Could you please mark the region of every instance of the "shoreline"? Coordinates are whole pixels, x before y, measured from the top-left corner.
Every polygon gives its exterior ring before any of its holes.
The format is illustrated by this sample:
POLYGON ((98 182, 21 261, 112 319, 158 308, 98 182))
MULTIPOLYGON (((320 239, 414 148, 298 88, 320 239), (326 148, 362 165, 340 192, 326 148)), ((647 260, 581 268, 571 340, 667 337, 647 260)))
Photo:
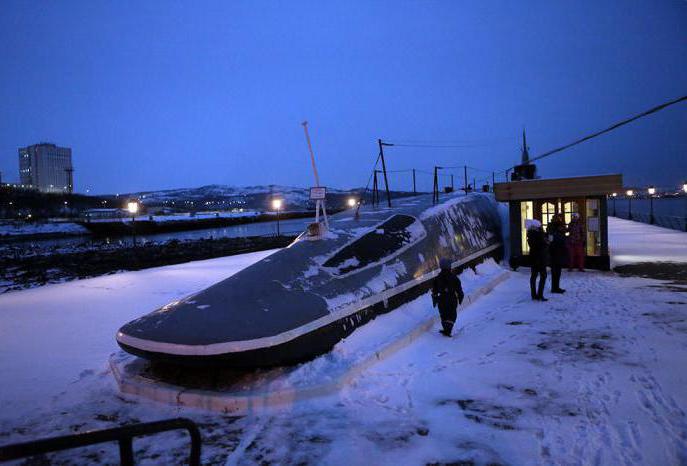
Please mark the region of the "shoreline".
POLYGON ((133 271, 163 266, 286 247, 297 237, 296 236, 261 236, 190 240, 186 241, 172 240, 162 243, 150 243, 136 247, 106 248, 65 253, 55 253, 21 257, 12 257, 6 256, 0 258, 0 294, 51 284, 106 275, 124 271, 133 271))
MULTIPOLYGON (((0 245, 19 243, 25 241, 33 241, 82 237, 98 239, 105 237, 110 237, 114 238, 128 236, 132 233, 130 223, 127 218, 102 222, 85 222, 81 220, 76 220, 68 222, 25 222, 25 225, 51 225, 70 224, 84 229, 84 231, 67 231, 37 232, 22 234, 6 234, 0 233, 0 245), (88 227, 94 226, 92 230, 88 227), (99 227, 94 225, 104 225, 99 227)), ((135 227, 137 234, 148 234, 169 233, 217 228, 259 223, 264 223, 276 221, 276 214, 262 213, 254 216, 221 218, 210 217, 181 219, 179 220, 158 222, 147 220, 136 220, 135 227)), ((281 212, 280 220, 308 218, 315 218, 315 212, 281 212)), ((333 210, 330 215, 340 212, 339 210, 333 210)))

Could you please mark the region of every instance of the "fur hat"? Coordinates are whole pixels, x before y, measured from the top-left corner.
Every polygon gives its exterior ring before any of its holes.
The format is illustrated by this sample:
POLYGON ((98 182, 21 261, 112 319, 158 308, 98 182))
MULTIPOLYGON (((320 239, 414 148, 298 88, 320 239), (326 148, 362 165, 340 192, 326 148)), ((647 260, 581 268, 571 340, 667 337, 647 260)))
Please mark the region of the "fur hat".
POLYGON ((541 222, 535 219, 527 219, 525 222, 525 226, 527 230, 536 229, 541 228, 542 225, 541 222))

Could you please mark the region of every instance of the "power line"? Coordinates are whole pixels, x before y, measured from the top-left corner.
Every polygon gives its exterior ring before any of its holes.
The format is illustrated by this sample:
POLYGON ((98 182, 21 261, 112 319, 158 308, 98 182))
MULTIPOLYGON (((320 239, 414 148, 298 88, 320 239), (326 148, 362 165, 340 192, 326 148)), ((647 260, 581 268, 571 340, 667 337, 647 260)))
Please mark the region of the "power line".
POLYGON ((573 142, 549 151, 530 159, 530 163, 536 161, 562 151, 576 145, 611 131, 641 118, 657 112, 667 107, 687 100, 687 95, 678 98, 654 107, 641 113, 623 120, 605 129, 601 130, 579 139, 573 142))
POLYGON ((492 145, 492 144, 469 143, 463 144, 417 144, 395 143, 389 143, 389 145, 393 145, 395 147, 406 147, 429 148, 469 148, 484 147, 492 145))

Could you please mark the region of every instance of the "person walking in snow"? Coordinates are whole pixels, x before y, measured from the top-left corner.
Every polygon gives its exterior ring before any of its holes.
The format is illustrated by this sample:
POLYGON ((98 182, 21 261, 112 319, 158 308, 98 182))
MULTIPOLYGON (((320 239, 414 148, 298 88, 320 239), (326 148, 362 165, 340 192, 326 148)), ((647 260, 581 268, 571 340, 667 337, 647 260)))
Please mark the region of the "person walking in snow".
POLYGON ((531 262, 531 271, 530 282, 531 296, 533 300, 547 301, 543 294, 547 275, 546 271, 548 255, 548 242, 543 230, 541 222, 535 219, 526 219, 527 236, 527 240, 531 262), (537 277, 539 277, 539 282, 537 288, 537 277))
POLYGON ((551 273, 551 292, 563 294, 566 291, 560 287, 560 281, 562 269, 567 257, 566 238, 566 228, 563 215, 559 213, 554 216, 547 229, 548 238, 550 242, 549 250, 551 273))
POLYGON ((432 286, 432 300, 434 308, 438 306, 443 328, 440 332, 445 336, 450 337, 457 315, 457 306, 462 303, 464 296, 460 279, 451 272, 451 260, 445 258, 440 260, 440 272, 434 280, 432 286))
POLYGON ((585 230, 578 213, 572 213, 572 219, 568 227, 569 234, 568 241, 568 251, 569 257, 568 266, 568 270, 571 271, 576 267, 580 272, 584 271, 585 245, 585 230))

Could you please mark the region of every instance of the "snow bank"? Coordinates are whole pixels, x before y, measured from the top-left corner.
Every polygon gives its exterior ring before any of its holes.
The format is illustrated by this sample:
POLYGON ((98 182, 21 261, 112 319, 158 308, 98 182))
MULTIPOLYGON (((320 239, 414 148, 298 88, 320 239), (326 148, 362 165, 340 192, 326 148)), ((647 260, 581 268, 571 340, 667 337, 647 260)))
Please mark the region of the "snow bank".
POLYGON ((102 367, 110 354, 118 349, 114 336, 121 325, 168 303, 205 288, 272 254, 272 250, 99 277, 0 295, 0 380, 4 381, 0 395, 0 418, 19 415, 31 406, 49 405, 52 396, 67 388, 85 371, 94 371, 102 367))
POLYGON ((687 233, 646 224, 613 217, 609 217, 609 245, 612 267, 626 264, 644 262, 687 262, 687 233))
POLYGON ((0 237, 5 236, 15 236, 53 234, 74 235, 84 235, 89 233, 87 229, 75 223, 67 222, 20 222, 6 222, 0 223, 0 237))

